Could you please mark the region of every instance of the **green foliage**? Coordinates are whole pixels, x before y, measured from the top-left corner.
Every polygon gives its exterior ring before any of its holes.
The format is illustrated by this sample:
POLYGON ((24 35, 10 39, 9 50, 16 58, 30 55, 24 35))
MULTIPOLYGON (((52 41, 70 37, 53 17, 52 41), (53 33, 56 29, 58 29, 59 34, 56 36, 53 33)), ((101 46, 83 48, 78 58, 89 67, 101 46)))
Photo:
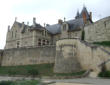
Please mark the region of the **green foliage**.
POLYGON ((85 33, 83 29, 81 39, 82 40, 86 39, 85 38, 85 33))
POLYGON ((12 81, 14 82, 10 81, 2 81, 1 80, 0 85, 38 85, 39 83, 39 81, 35 80, 26 80, 24 81, 14 81, 16 82, 12 81))
POLYGON ((95 44, 105 46, 110 46, 110 41, 103 41, 101 42, 96 42, 92 43, 95 44))
POLYGON ((39 74, 38 70, 34 68, 33 68, 29 70, 28 69, 28 74, 33 76, 34 77, 39 74))
POLYGON ((110 71, 103 71, 105 72, 101 72, 97 75, 100 77, 105 77, 110 78, 110 71))
POLYGON ((1 80, 0 85, 12 85, 14 83, 10 81, 2 81, 1 80))
POLYGON ((47 76, 48 75, 49 76, 53 75, 53 64, 37 64, 37 65, 24 65, 24 66, 2 66, 2 67, 0 67, 0 75, 25 75, 28 76, 29 74, 36 74, 38 77, 39 75, 42 76, 43 75, 43 76, 47 76), (33 69, 31 70, 31 69, 33 69), (32 71, 33 70, 33 71, 32 71))

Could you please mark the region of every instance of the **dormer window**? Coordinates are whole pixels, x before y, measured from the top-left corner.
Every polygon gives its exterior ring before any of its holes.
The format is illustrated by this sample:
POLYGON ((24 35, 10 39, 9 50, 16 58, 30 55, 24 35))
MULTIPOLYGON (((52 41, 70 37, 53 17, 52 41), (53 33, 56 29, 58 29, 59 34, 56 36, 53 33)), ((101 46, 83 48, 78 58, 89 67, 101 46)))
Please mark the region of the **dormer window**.
POLYGON ((63 31, 67 30, 66 29, 66 24, 64 24, 63 27, 63 31))

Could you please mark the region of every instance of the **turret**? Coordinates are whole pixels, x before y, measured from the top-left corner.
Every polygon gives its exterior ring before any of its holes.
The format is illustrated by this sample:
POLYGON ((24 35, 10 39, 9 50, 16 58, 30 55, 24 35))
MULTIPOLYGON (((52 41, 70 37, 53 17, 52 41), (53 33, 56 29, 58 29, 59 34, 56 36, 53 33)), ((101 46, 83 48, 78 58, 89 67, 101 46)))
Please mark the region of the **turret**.
POLYGON ((77 18, 75 19, 79 18, 80 14, 79 15, 79 10, 78 10, 75 18, 77 18))

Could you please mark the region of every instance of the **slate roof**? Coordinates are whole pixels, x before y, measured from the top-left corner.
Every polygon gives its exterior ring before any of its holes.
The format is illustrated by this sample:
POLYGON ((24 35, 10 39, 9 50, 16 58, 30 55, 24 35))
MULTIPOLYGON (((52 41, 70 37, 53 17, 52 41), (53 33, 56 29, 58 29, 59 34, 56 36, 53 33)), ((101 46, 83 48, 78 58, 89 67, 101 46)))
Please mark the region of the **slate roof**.
MULTIPOLYGON (((80 27, 84 26, 83 18, 79 18, 77 19, 70 20, 65 22, 68 23, 69 27, 69 30, 67 31, 73 31, 80 30, 80 27)), ((55 25, 50 25, 46 26, 46 29, 52 34, 56 34, 61 33, 61 24, 53 24, 55 25)))
POLYGON ((78 30, 82 29, 80 28, 84 26, 83 18, 78 18, 80 19, 76 19, 67 21, 67 22, 69 26, 69 31, 78 30))
POLYGON ((32 24, 31 29, 36 30, 43 30, 45 28, 39 24, 36 23, 34 26, 32 24))
POLYGON ((46 29, 52 34, 56 34, 61 33, 61 24, 53 24, 55 25, 50 25, 46 26, 46 29))

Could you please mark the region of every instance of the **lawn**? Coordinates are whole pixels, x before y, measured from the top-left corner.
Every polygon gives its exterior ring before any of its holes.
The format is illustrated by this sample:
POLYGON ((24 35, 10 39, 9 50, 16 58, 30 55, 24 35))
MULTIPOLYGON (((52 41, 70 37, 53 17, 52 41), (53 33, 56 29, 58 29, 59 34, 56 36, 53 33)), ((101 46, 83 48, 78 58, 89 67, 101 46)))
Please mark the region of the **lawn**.
POLYGON ((38 85, 40 82, 37 80, 23 80, 21 81, 2 81, 1 80, 0 85, 38 85))
POLYGON ((0 67, 0 75, 5 76, 3 75, 12 76, 16 76, 14 75, 18 76, 16 75, 30 76, 36 77, 49 76, 77 76, 82 75, 85 71, 76 72, 70 73, 55 73, 53 72, 54 66, 54 64, 38 64, 36 65, 31 65, 17 66, 4 66, 0 67))
POLYGON ((34 75, 36 71, 38 73, 35 75, 39 76, 43 76, 41 75, 46 76, 48 75, 49 76, 53 75, 53 68, 54 64, 38 64, 36 65, 31 65, 17 66, 4 66, 0 67, 0 75, 10 75, 8 76, 13 75, 23 75, 28 76, 32 74, 32 71, 34 75))

